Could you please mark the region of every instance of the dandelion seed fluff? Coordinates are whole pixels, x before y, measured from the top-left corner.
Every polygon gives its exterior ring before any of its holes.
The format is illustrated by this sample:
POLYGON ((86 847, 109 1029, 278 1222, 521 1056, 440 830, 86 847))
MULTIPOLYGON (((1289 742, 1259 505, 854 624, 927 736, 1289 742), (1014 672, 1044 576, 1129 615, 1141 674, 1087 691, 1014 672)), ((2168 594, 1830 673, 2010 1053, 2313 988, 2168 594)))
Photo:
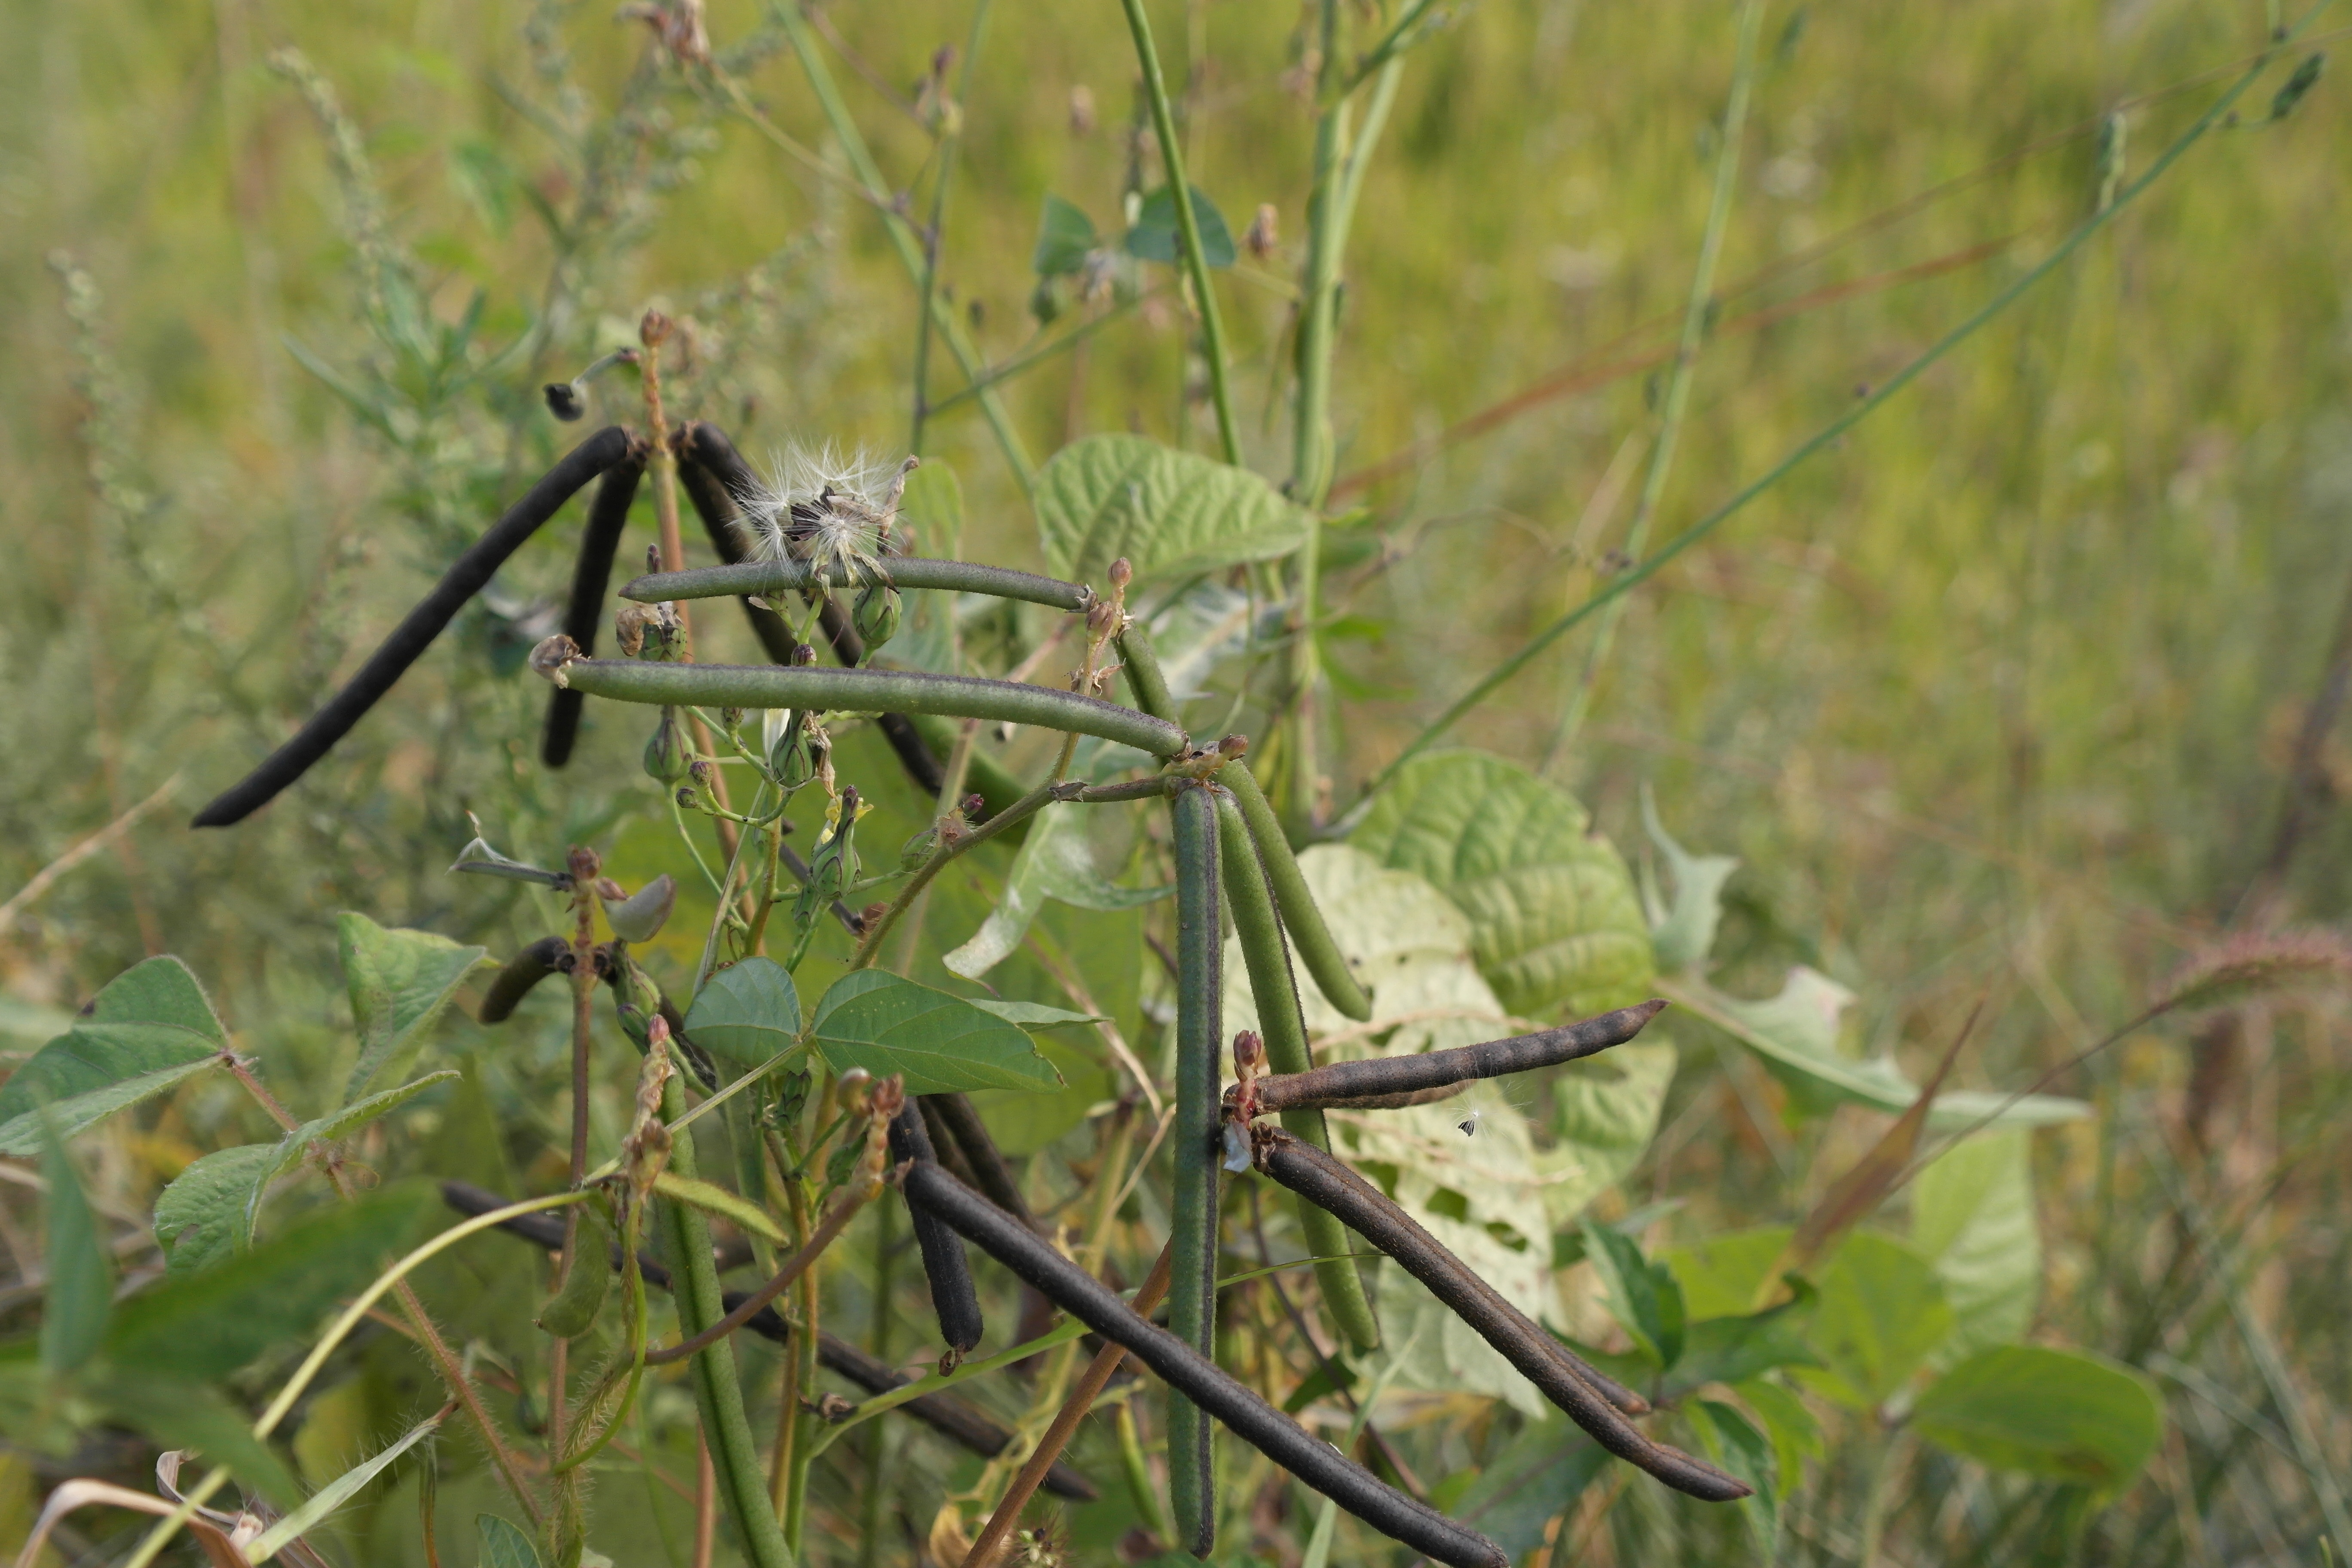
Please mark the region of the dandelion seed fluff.
POLYGON ((877 559, 892 551, 891 531, 908 472, 916 465, 913 458, 894 465, 863 450, 845 453, 830 443, 816 448, 795 446, 771 458, 768 474, 754 492, 740 499, 751 549, 761 560, 809 560, 829 574, 837 571, 854 584, 883 578, 877 559))

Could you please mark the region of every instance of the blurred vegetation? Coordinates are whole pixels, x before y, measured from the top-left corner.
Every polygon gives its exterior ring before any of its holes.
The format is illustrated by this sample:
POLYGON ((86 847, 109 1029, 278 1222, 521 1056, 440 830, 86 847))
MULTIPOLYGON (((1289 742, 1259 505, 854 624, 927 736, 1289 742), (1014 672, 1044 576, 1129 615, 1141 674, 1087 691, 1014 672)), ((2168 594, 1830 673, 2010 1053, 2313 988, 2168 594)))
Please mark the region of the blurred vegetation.
MULTIPOLYGON (((500 849, 555 864, 570 842, 611 841, 616 875, 668 867, 667 826, 641 812, 635 716, 591 706, 580 757, 551 776, 537 762, 540 684, 520 670, 570 574, 569 518, 299 788, 244 826, 204 836, 189 811, 246 770, 361 658, 460 546, 565 445, 539 384, 629 339, 648 303, 691 325, 692 368, 672 390, 752 454, 793 441, 907 447, 918 295, 866 201, 779 145, 842 156, 772 16, 715 0, 707 17, 730 95, 678 70, 641 23, 572 5, 15 6, 0 62, 0 527, 19 585, 1 633, 0 889, 11 889, 166 784, 169 801, 76 866, 0 932, 8 1044, 26 1050, 142 952, 184 955, 292 1100, 336 1079, 348 1022, 333 972, 334 911, 507 951, 544 931, 523 897, 445 876, 477 812, 500 849)), ((2351 346, 2338 161, 2352 124, 2324 80, 2289 117, 2218 132, 2059 273, 1883 411, 1637 593, 1568 744, 1559 727, 1587 664, 1580 633, 1539 660, 1460 729, 1573 791, 1632 859, 1645 785, 1677 837, 1737 857, 1713 983, 1766 996, 1801 963, 1854 991, 1859 1042, 1926 1073, 1964 1020, 1971 1087, 2020 1088, 2134 1014, 2184 955, 2246 923, 2341 922, 2352 826, 2328 811, 2352 755, 2309 722, 2352 613, 2351 346)), ((1341 809, 1443 701, 1607 580, 1638 488, 1706 208, 1732 57, 1731 6, 1491 0, 1455 12, 1412 58, 1363 189, 1339 318, 1327 760, 1341 809), (1486 428, 1448 435, 1528 388, 1553 388, 1486 428)), ((2102 1352, 2158 1377, 2168 1400, 2162 1448, 2122 1498, 2012 1481, 1831 1415, 1831 1441, 1786 1511, 1784 1556, 2315 1563, 2352 1449, 2341 1321, 2352 1223, 2331 1132, 2352 1089, 2340 1007, 2263 1005, 2196 1031, 2149 1031, 2059 1083, 2097 1119, 2042 1134, 2033 1146, 2046 1274, 2035 1335, 2102 1352)), ((1693 402, 1654 535, 1663 537, 1759 472, 2020 272, 2134 172, 2260 47, 2263 6, 1989 2, 1963 7, 1772 6, 1693 402)), ((942 46, 968 82, 939 279, 986 363, 1112 308, 1032 311, 1039 213, 1050 193, 1115 234, 1137 181, 1134 57, 1118 8, 832 5, 821 13, 828 58, 892 188, 929 212, 940 102, 922 92, 942 46)), ((1192 179, 1238 231, 1269 205, 1276 245, 1219 278, 1245 458, 1288 471, 1291 329, 1312 140, 1298 83, 1309 12, 1193 0, 1157 8, 1192 179)), ((1690 1031, 1660 1135, 1601 1211, 1674 1200, 1652 1251, 1745 1225, 1789 1222, 1854 1161, 1884 1120, 1848 1107, 1799 1147, 1778 1089, 1690 1031)), ((1094 431, 1215 451, 1172 289, 1118 309, 1083 344, 1006 382, 1010 425, 1033 462, 1094 431)), ((516 1189, 498 1140, 467 1144, 465 1114, 540 1130, 563 1046, 552 1018, 508 1037, 452 1026, 484 1100, 442 1121, 418 1168, 516 1189)), ((921 450, 954 472, 969 559, 1038 562, 1023 489, 972 401, 932 416, 921 450)), ((255 1115, 231 1085, 194 1090, 99 1142, 98 1184, 137 1215, 158 1185, 255 1115)), ((1747 1552, 1629 1489, 1571 1514, 1556 1562, 1747 1552)), ((0 1458, 0 1540, 37 1486, 123 1456, 0 1458)), ((935 935, 977 925, 987 890, 940 886, 935 935)), ((322 1408, 314 1484, 366 1445, 322 1408)), ((705 611, 705 657, 754 657, 743 628, 705 611)), ((877 845, 912 830, 926 807, 901 789, 877 845)), ((622 378, 592 389, 604 418, 632 416, 622 378)), ((963 384, 935 341, 932 401, 963 384)))

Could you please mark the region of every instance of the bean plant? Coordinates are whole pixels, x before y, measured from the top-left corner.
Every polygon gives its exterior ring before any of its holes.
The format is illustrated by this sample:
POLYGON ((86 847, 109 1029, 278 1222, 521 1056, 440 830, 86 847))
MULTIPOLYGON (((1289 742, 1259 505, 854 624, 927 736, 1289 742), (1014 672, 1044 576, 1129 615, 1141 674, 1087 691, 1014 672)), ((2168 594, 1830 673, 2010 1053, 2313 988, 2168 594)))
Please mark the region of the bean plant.
MULTIPOLYGON (((1357 568, 1332 509, 1331 353, 1353 194, 1431 5, 1316 14, 1316 186, 1300 287, 1290 478, 1280 486, 1244 468, 1216 299, 1233 230, 1183 173, 1183 139, 1141 0, 1124 0, 1160 177, 1110 241, 1071 203, 1048 202, 1036 256, 1039 315, 1164 293, 1187 308, 1213 458, 1131 435, 1084 436, 1033 468, 1000 410, 990 420, 1034 507, 1046 574, 960 558, 961 491, 943 463, 804 452, 762 473, 712 419, 675 417, 703 372, 677 321, 648 310, 630 342, 536 390, 550 421, 568 425, 634 375, 637 402, 530 482, 309 721, 194 819, 228 831, 316 775, 535 534, 589 492, 567 601, 526 662, 549 689, 535 762, 556 791, 622 726, 642 769, 578 835, 530 848, 479 823, 446 874, 541 933, 499 952, 347 912, 337 928, 352 1037, 337 1087, 271 1081, 175 957, 126 971, 0 1088, 0 1153, 38 1160, 47 1225, 38 1328, 0 1347, 0 1412, 13 1437, 58 1451, 106 1425, 163 1449, 152 1489, 90 1477, 55 1489, 19 1562, 85 1507, 156 1516, 120 1559, 137 1568, 193 1541, 210 1562, 749 1563, 1434 1562, 1471 1568, 1570 1561, 1606 1510, 1649 1510, 1730 1557, 1773 1559, 1832 1407, 2052 1496, 2075 1533, 2156 1452, 2162 1408, 2140 1373, 2026 1335, 2040 1275, 2028 1140, 2089 1110, 2053 1094, 1953 1089, 1965 1020, 1924 1082, 1838 1044, 1846 989, 1808 968, 1764 999, 1708 983, 1730 860, 1685 849, 1647 799, 1640 876, 1569 794, 1490 752, 1439 745, 1444 727, 1972 331, 1967 322, 1727 507, 1645 557, 1457 701, 1349 803, 1332 800, 1328 753, 1348 713, 1323 658, 1332 578, 1357 568), (1889 1122, 1792 1223, 1658 1248, 1612 1191, 1656 1134, 1679 1045, 1713 1047, 1739 1084, 1776 1081, 1798 1122, 1858 1105, 1889 1122), (279 1133, 200 1152, 143 1215, 162 1259, 120 1289, 77 1138, 112 1118, 225 1081, 279 1133), (564 1019, 548 1104, 498 1114, 480 1050, 440 1066, 457 1007, 490 1044, 564 1019), (406 1415, 353 1454, 303 1447, 342 1397, 406 1415), (697 633, 738 612, 762 663, 702 658, 697 633), (640 501, 654 514, 644 570, 611 591, 640 501), (718 564, 688 563, 685 511, 718 564), (1908 1231, 1872 1222, 1902 1192, 1908 1231)), ((2217 954, 2116 1033, 2344 966, 2328 944, 2274 941, 2217 954)), ((935 338, 984 404, 992 387, 937 287, 938 230, 874 200, 919 291, 915 447, 935 338)), ((643 7, 661 65, 754 119, 689 7, 643 7)), ((2244 83, 1986 312, 2018 295, 2228 110, 2244 83)), ((807 14, 783 6, 775 26, 835 113, 807 14)), ((881 195, 872 159, 842 119, 854 184, 881 195)), ((1735 130, 1759 31, 1744 6, 1735 130)))

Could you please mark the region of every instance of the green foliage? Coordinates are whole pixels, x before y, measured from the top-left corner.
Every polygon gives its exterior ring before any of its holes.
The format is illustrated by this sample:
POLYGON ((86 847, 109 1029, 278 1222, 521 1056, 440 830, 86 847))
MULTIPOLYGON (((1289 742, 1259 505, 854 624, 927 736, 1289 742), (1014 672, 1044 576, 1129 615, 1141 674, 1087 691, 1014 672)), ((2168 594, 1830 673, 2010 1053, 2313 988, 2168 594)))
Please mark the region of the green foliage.
POLYGON ((122 1110, 166 1092, 218 1060, 226 1036, 192 973, 176 958, 158 957, 136 966, 102 990, 68 1032, 48 1042, 0 1087, 0 1152, 25 1156, 43 1147, 44 1125, 53 1126, 58 1137, 69 1138, 122 1110))
MULTIPOLYGON (((1180 258, 1178 216, 1173 191, 1163 185, 1145 196, 1123 243, 1128 253, 1140 259, 1174 265, 1180 258)), ((1209 267, 1222 268, 1234 267, 1237 254, 1229 226, 1212 201, 1195 185, 1190 191, 1193 216, 1199 232, 1202 257, 1209 267)))
POLYGON ((2111 1495, 2133 1480, 2153 1455, 2163 1436, 2163 1404, 2147 1376, 2084 1353, 2040 1346, 2007 1345, 1979 1351, 1952 1368, 1922 1394, 1911 1415, 1921 1435, 1954 1452, 1996 1468, 2048 1478, 2111 1495))
POLYGON ((497 967, 481 947, 463 945, 429 931, 383 929, 362 914, 346 913, 338 918, 340 948, 351 1007, 360 1036, 360 1051, 345 1090, 347 1098, 364 1094, 380 1079, 403 1071, 465 982, 479 970, 497 967))
POLYGON ((48 1232, 46 1253, 48 1300, 40 1329, 40 1361, 52 1373, 70 1373, 87 1362, 104 1338, 112 1306, 113 1271, 104 1249, 81 1176, 67 1147, 64 1134, 51 1125, 42 1152, 41 1173, 47 1190, 46 1215, 48 1232))
POLYGON ((1139 582, 1181 577, 1290 554, 1308 538, 1309 518, 1255 475, 1133 435, 1097 435, 1081 438, 1060 451, 1040 472, 1034 499, 1040 540, 1049 567, 1058 575, 1100 585, 1115 558, 1129 559, 1139 582))
POLYGON ((714 973, 696 995, 685 1019, 688 1036, 698 1045, 747 1068, 768 1061, 792 1047, 801 1037, 802 1020, 798 994, 791 974, 772 960, 756 954, 714 973))
POLYGON ((240 1370, 263 1352, 313 1330, 330 1308, 362 1287, 419 1231, 438 1207, 437 1194, 425 1183, 389 1186, 347 1205, 314 1210, 287 1226, 278 1236, 220 1265, 177 1277, 120 1305, 99 1348, 109 1365, 117 1372, 195 1382, 221 1377, 240 1370))
POLYGON ((941 964, 954 974, 975 981, 1001 963, 1019 947, 1045 900, 1049 899, 1077 908, 1104 911, 1138 908, 1170 896, 1173 884, 1139 889, 1118 888, 1098 870, 1082 811, 1048 809, 1033 821, 1004 881, 1003 898, 972 937, 943 956, 941 964))
POLYGON ((1832 1397, 1866 1410, 1881 1407, 1901 1392, 1954 1331, 1956 1319, 1934 1268, 1916 1251, 1892 1237, 1864 1229, 1850 1236, 1822 1271, 1811 1339, 1826 1364, 1825 1370, 1803 1373, 1807 1381, 1832 1397))
POLYGON ((1987 1133, 1958 1142, 1925 1167, 1912 1184, 1911 1242, 1932 1261, 1956 1320, 1955 1330, 1942 1354, 1953 1357, 2026 1336, 2041 1290, 2042 1259, 2032 1185, 2028 1134, 2021 1131, 1987 1133))
POLYGON ((477 1518, 478 1568, 541 1568, 541 1558, 528 1534, 502 1517, 485 1513, 477 1518))
POLYGON ((1424 755, 1403 770, 1351 834, 1349 842, 1392 868, 1416 872, 1434 884, 1470 918, 1473 951, 1481 972, 1507 1008, 1519 1015, 1580 1016, 1643 1000, 1653 970, 1649 932, 1625 865, 1573 797, 1499 757, 1463 750, 1424 755))
POLYGON ((908 1093, 943 1093, 988 1089, 1055 1089, 1063 1079, 1021 1028, 963 1000, 885 972, 863 969, 843 976, 820 999, 808 1028, 816 1048, 835 1073, 860 1067, 878 1078, 901 1073, 908 1093))

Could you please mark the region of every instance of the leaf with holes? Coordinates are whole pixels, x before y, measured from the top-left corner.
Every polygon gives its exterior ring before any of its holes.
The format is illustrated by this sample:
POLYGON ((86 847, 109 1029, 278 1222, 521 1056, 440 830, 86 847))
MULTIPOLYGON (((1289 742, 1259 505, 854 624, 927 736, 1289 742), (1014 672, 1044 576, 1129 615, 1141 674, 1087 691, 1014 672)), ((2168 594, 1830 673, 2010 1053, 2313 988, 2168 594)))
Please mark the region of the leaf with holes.
POLYGON ((915 1094, 1002 1089, 1049 1091, 1062 1087, 1062 1079, 1022 1029, 957 997, 881 971, 859 969, 839 979, 818 1003, 811 1030, 818 1049, 835 1072, 861 1067, 877 1078, 904 1074, 906 1092, 915 1094))
POLYGON ((1127 557, 1139 581, 1191 575, 1290 554, 1309 538, 1309 517, 1254 473, 1131 435, 1106 434, 1084 437, 1064 448, 1040 470, 1034 503, 1045 558, 1056 574, 1089 583, 1102 583, 1113 560, 1127 557))

